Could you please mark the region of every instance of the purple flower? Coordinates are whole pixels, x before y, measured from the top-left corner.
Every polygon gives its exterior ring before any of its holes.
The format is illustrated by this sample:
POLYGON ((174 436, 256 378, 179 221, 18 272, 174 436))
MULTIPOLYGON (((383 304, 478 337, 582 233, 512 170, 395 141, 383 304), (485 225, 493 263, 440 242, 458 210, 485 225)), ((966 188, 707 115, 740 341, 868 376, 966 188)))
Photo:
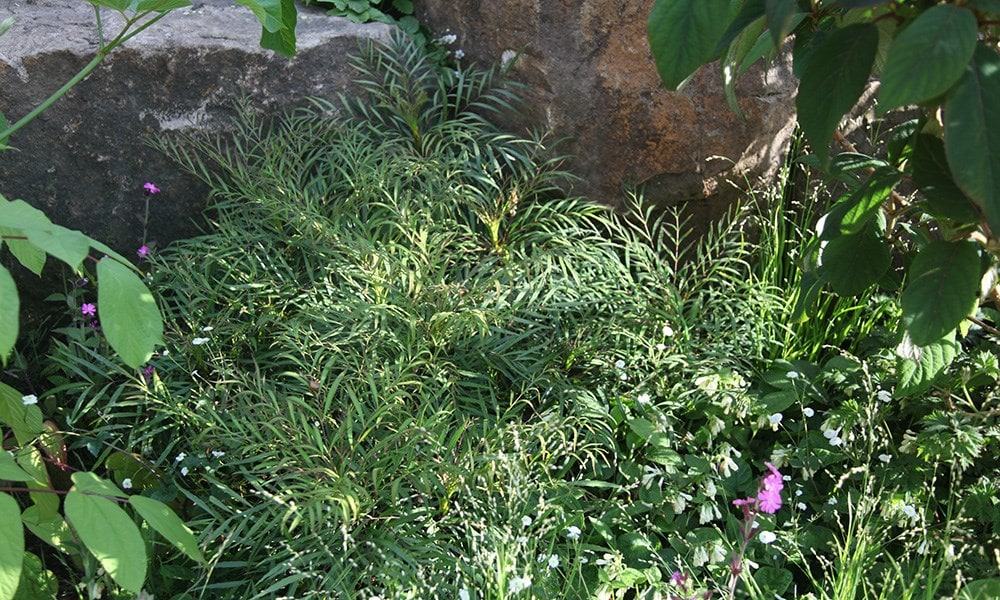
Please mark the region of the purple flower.
POLYGON ((161 191, 156 185, 150 182, 146 182, 143 186, 145 195, 150 196, 157 194, 161 191))
POLYGON ((137 253, 137 254, 139 258, 143 258, 147 257, 149 253, 149 249, 147 245, 143 245, 138 248, 137 253))
POLYGON ((92 303, 84 303, 81 307, 81 313, 86 316, 91 316, 91 317, 96 315, 96 305, 92 303))
POLYGON ((153 373, 154 373, 155 369, 153 365, 147 365, 140 371, 143 377, 147 384, 151 382, 153 373))

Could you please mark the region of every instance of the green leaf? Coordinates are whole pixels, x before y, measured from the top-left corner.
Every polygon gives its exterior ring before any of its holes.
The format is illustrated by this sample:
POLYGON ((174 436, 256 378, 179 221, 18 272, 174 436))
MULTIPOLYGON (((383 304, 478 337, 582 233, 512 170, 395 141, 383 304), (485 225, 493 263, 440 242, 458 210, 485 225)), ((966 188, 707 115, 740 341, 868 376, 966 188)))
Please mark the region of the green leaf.
POLYGON ((971 313, 977 303, 982 272, 978 244, 968 241, 956 242, 934 241, 919 252, 908 272, 909 281, 900 298, 905 328, 915 345, 922 346, 933 343, 955 330, 963 319, 971 313))
POLYGON ((845 296, 858 296, 877 282, 885 274, 891 263, 891 256, 887 240, 884 236, 880 235, 876 227, 870 226, 857 233, 837 237, 827 242, 821 253, 822 264, 817 273, 824 280, 828 282, 836 293, 845 296))
POLYGON ((102 497, 72 490, 65 496, 64 505, 66 517, 83 544, 98 560, 105 570, 119 586, 133 593, 139 593, 145 580, 147 563, 145 546, 138 528, 126 512, 114 502, 102 497))
MULTIPOLYGON (((831 226, 836 226, 839 233, 844 234, 854 234, 867 227, 872 218, 877 214, 883 203, 890 195, 894 186, 901 178, 902 174, 892 167, 882 167, 873 172, 866 182, 852 193, 844 203, 842 212, 838 211, 839 222, 832 222, 828 219, 824 232, 831 226)), ((831 210, 831 217, 835 216, 831 210)))
POLYGON ((912 158, 913 181, 925 196, 930 214, 963 223, 978 223, 981 218, 975 207, 969 200, 953 180, 947 161, 943 141, 934 135, 919 134, 916 138, 912 158))
POLYGON ((17 481, 33 481, 34 477, 23 470, 17 463, 14 457, 4 450, 0 450, 0 480, 17 481))
POLYGON ((25 552, 23 556, 24 559, 20 583, 13 600, 56 600, 58 592, 58 580, 51 570, 45 569, 40 558, 31 552, 25 552))
POLYGON ((34 228, 47 228, 53 224, 44 213, 38 209, 19 199, 10 201, 0 196, 0 222, 3 226, 15 229, 34 228))
POLYGON ((108 341, 126 364, 133 368, 139 368, 149 360, 157 344, 162 344, 163 326, 160 313, 150 291, 133 271, 118 261, 108 258, 104 258, 98 262, 98 310, 103 331, 108 341))
POLYGON ((793 580, 793 573, 785 569, 765 566, 761 566, 753 575, 754 579, 759 587, 768 597, 772 596, 779 597, 785 592, 793 580))
POLYGON ((963 588, 958 596, 959 600, 994 600, 1000 597, 1000 578, 994 577, 995 578, 982 579, 970 582, 963 588))
POLYGON ((781 47, 785 38, 791 30, 791 26, 792 20, 798 11, 797 0, 766 0, 766 7, 767 25, 770 32, 775 47, 781 47))
POLYGON ((71 478, 78 491, 107 496, 125 499, 130 497, 113 484, 98 477, 93 472, 77 472, 72 474, 71 478))
POLYGON ((943 338, 922 346, 914 344, 909 334, 904 334, 903 341, 897 349, 897 372, 898 380, 895 392, 900 397, 920 394, 930 388, 935 378, 946 369, 957 355, 959 350, 959 344, 954 338, 953 332, 949 332, 943 338))
POLYGON ((154 499, 138 495, 129 497, 129 502, 139 515, 168 541, 189 557, 198 562, 204 562, 197 540, 192 532, 176 514, 165 504, 154 499))
POLYGON ((0 361, 6 367, 7 360, 17 341, 19 330, 19 297, 15 282, 7 269, 0 264, 0 361))
POLYGON ((53 224, 44 228, 23 228, 22 230, 30 242, 68 265, 75 271, 79 271, 84 260, 89 254, 91 239, 78 231, 69 229, 58 225, 53 224))
POLYGON ((5 493, 0 493, 0 600, 9 600, 14 598, 20 580, 24 557, 24 533, 20 518, 21 514, 20 508, 16 500, 11 496, 5 493))
POLYGON ((657 428, 653 423, 646 419, 640 418, 633 418, 628 421, 628 425, 633 432, 645 441, 649 441, 657 432, 657 428))
MULTIPOLYGON (((25 509, 21 517, 23 524, 39 539, 66 554, 71 555, 81 550, 74 540, 73 533, 62 517, 58 513, 50 517, 43 517, 40 510, 34 505, 25 509)), ((47 494, 53 496, 55 494, 47 494)))
POLYGON ((120 12, 127 10, 132 0, 87 0, 90 4, 97 6, 104 6, 120 12))
POLYGON ((647 20, 649 41, 657 68, 661 78, 668 89, 677 90, 699 67, 717 58, 716 45, 726 31, 735 3, 728 0, 656 0, 647 20))
MULTIPOLYGON (((0 36, 6 33, 12 26, 14 22, 14 17, 8 17, 2 22, 0 22, 0 36)), ((5 130, 8 126, 8 122, 3 113, 0 113, 0 131, 5 130)))
POLYGON ((971 8, 980 12, 992 15, 1000 15, 1000 0, 968 0, 967 5, 971 8))
POLYGON ((924 12, 899 34, 890 47, 885 67, 882 74, 878 108, 880 115, 901 106, 923 102, 943 94, 959 80, 973 55, 978 35, 978 25, 975 15, 969 10, 950 4, 939 4, 924 12))
POLYGON ((982 45, 978 45, 971 63, 960 81, 948 95, 945 105, 945 124, 944 141, 947 158, 955 181, 968 197, 980 207, 994 233, 1000 232, 1000 101, 1000 54, 982 45))
POLYGON ((741 8, 720 38, 712 54, 720 55, 740 37, 750 25, 760 22, 760 33, 766 26, 766 0, 746 0, 741 3, 741 8))
POLYGON ((263 28, 260 45, 289 57, 294 56, 296 49, 296 42, 295 31, 297 16, 294 0, 266 0, 259 2, 251 0, 235 0, 239 3, 251 8, 262 24, 263 28))
POLYGON ((741 75, 742 67, 764 32, 765 28, 765 18, 761 19, 742 30, 725 51, 720 63, 722 70, 725 96, 731 110, 742 120, 747 120, 738 102, 735 92, 735 85, 741 75))
POLYGON ((834 132, 843 116, 854 106, 867 84, 877 50, 879 36, 877 27, 870 24, 854 24, 830 34, 811 55, 808 68, 802 75, 796 102, 799 123, 822 165, 826 165, 829 157, 829 148, 834 132))
POLYGON ((46 254, 44 250, 36 246, 25 239, 17 239, 25 236, 21 230, 7 227, 0 226, 0 236, 5 237, 4 241, 16 259, 25 267, 37 275, 41 275, 43 269, 46 261, 46 254))
POLYGON ((191 6, 190 0, 132 0, 130 7, 131 11, 140 12, 152 11, 162 13, 176 9, 191 6))
POLYGON ((19 445, 23 446, 30 445, 39 434, 46 431, 40 409, 35 405, 25 405, 22 399, 23 395, 13 388, 0 382, 0 423, 4 423, 12 429, 19 445))

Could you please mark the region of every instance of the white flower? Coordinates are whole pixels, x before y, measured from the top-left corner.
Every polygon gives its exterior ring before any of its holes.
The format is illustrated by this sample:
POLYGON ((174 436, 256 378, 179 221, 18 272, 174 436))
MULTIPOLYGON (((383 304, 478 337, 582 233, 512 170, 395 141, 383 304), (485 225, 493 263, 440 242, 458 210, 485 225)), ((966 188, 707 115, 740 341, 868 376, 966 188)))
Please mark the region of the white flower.
POLYGON ((528 527, 532 524, 533 520, 530 516, 526 515, 524 515, 521 520, 522 527, 528 527))
POLYGON ((132 480, 129 478, 124 478, 121 483, 121 487, 124 489, 131 489, 133 486, 132 480))
POLYGON ((796 504, 797 509, 803 511, 807 509, 808 508, 806 504, 802 502, 800 502, 796 504))
POLYGON ((879 461, 883 462, 883 463, 887 464, 891 461, 892 457, 891 455, 887 454, 880 454, 878 457, 879 461))
POLYGON ((843 442, 842 438, 838 436, 835 436, 831 438, 830 437, 829 442, 831 446, 838 446, 842 445, 843 442))
POLYGON ((212 450, 211 453, 212 457, 217 459, 223 457, 226 453, 223 451, 212 450))
POLYGON ((559 556, 554 554, 549 556, 547 564, 550 569, 555 569, 559 567, 560 561, 559 556))
POLYGON ((914 506, 907 504, 902 506, 902 510, 904 514, 912 519, 917 519, 917 512, 914 506))
POLYGON ((813 416, 814 416, 815 412, 811 407, 806 407, 804 408, 803 409, 803 413, 805 417, 809 418, 813 416))
POLYGON ((615 367, 619 369, 624 369, 626 365, 625 361, 621 359, 618 359, 614 364, 615 367))
POLYGON ((210 339, 205 337, 197 337, 192 340, 192 345, 202 345, 210 341, 210 339))
POLYGON ((821 432, 825 438, 829 440, 833 438, 838 436, 840 430, 839 429, 825 429, 821 432))
POLYGON ((460 589, 458 594, 459 600, 470 600, 470 594, 467 588, 462 587, 464 588, 460 589))
POLYGON ((766 544, 770 544, 774 542, 777 538, 776 533, 769 531, 761 531, 758 536, 761 543, 766 544))
POLYGON ((624 373, 622 373, 619 375, 619 379, 622 381, 627 381, 628 379, 628 375, 624 373))
POLYGON ((508 592, 511 594, 517 594, 531 587, 531 577, 513 577, 508 583, 508 592))
POLYGON ((649 404, 650 402, 650 395, 646 393, 643 393, 637 397, 637 402, 640 404, 649 404))
POLYGON ((772 428, 776 430, 778 426, 782 421, 783 417, 782 413, 773 413, 768 418, 769 422, 772 428))
POLYGON ((456 49, 453 54, 455 59, 459 59, 458 60, 462 59, 465 55, 464 51, 461 49, 456 49))
POLYGON ((213 326, 206 326, 200 329, 203 332, 210 332, 215 329, 214 328, 213 326))
POLYGON ((662 330, 662 334, 666 337, 671 337, 674 335, 674 331, 670 325, 668 324, 664 324, 662 330))
POLYGON ((183 461, 186 457, 186 453, 182 452, 178 453, 174 459, 176 463, 177 462, 183 461))
POLYGON ((457 41, 457 36, 454 34, 446 34, 437 39, 441 44, 449 45, 457 41))
POLYGON ((589 559, 585 556, 580 556, 579 559, 578 559, 581 564, 585 564, 589 563, 589 559))
POLYGON ((26 406, 31 405, 36 405, 38 401, 37 397, 32 394, 22 396, 21 401, 22 399, 22 404, 26 406))
POLYGON ((566 537, 572 540, 576 540, 580 538, 582 532, 579 527, 575 526, 571 526, 566 529, 566 537))
POLYGON ((184 466, 186 467, 182 467, 180 472, 181 476, 187 476, 189 472, 189 471, 188 467, 184 466))
POLYGON ((704 489, 706 496, 711 497, 709 498, 714 498, 717 493, 717 488, 713 481, 709 480, 705 484, 704 489))
POLYGON ((699 567, 705 564, 709 561, 709 557, 708 552, 704 545, 700 545, 695 548, 694 553, 692 557, 692 566, 699 567))
POLYGON ((786 378, 793 380, 799 378, 800 374, 796 371, 792 370, 786 373, 786 378))
POLYGON ((667 346, 666 345, 662 343, 658 343, 657 345, 656 343, 656 349, 660 351, 662 351, 666 350, 667 346))
POLYGON ((169 350, 165 349, 161 352, 162 357, 163 356, 168 356, 169 354, 169 350))
POLYGON ((885 390, 879 390, 876 395, 878 399, 884 403, 889 403, 892 399, 891 393, 885 390))
POLYGON ((516 541, 517 543, 522 545, 527 543, 529 541, 528 540, 527 536, 517 536, 516 541))
POLYGON ((837 505, 838 501, 836 497, 830 497, 827 502, 829 505, 833 506, 837 505))

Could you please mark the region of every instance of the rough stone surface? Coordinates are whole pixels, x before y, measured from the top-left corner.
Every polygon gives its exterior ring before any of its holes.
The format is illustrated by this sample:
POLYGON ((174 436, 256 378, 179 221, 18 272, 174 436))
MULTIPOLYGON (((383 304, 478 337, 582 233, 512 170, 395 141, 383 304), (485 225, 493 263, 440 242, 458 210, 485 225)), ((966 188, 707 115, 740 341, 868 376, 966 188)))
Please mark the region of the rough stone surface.
POLYGON ((526 84, 526 109, 519 124, 550 129, 557 138, 571 138, 563 149, 578 157, 567 166, 584 180, 576 191, 611 204, 620 203, 622 184, 644 184, 647 197, 662 205, 690 200, 695 213, 711 217, 724 210, 737 191, 727 180, 745 187, 747 180, 771 176, 779 166, 792 134, 795 84, 787 61, 766 70, 755 67, 744 76, 737 88, 741 105, 748 119, 744 124, 731 112, 725 100, 719 69, 703 68, 680 93, 669 93, 659 80, 646 38, 646 21, 653 0, 511 0, 485 3, 478 0, 426 0, 416 4, 420 18, 439 34, 452 33, 458 36, 456 46, 470 59, 485 63, 501 63, 518 54, 511 72, 514 79, 526 84))
MULTIPOLYGON (((364 40, 387 37, 389 30, 384 24, 360 25, 302 7, 297 29, 298 55, 292 60, 259 47, 260 24, 249 10, 226 0, 195 1, 195 7, 173 12, 111 54, 86 80, 10 140, 21 152, 0 152, 0 192, 10 199, 21 198, 45 211, 54 222, 83 231, 132 257, 142 239, 144 181, 154 181, 163 191, 151 199, 148 242, 161 247, 172 240, 194 234, 206 199, 206 188, 144 142, 143 138, 179 128, 223 128, 230 122, 236 101, 243 98, 266 116, 304 103, 309 96, 333 99, 351 84, 347 58, 364 40)), ((94 10, 85 2, 66 3, 56 0, 0 1, 0 20, 13 15, 16 24, 0 40, 0 109, 12 123, 32 109, 91 60, 97 47, 94 10)), ((105 32, 118 31, 116 13, 102 10, 105 32)))

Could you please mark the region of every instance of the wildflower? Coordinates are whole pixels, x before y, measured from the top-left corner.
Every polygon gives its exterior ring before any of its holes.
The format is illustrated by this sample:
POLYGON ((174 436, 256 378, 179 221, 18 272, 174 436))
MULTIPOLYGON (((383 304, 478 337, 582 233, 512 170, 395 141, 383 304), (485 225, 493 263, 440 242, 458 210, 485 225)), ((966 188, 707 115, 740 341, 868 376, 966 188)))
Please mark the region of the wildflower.
POLYGON ((675 586, 684 587, 687 581, 688 577, 686 574, 684 574, 677 570, 675 570, 672 574, 670 578, 670 583, 675 586))
POLYGON ((637 402, 640 404, 649 404, 650 402, 650 395, 646 393, 643 393, 637 397, 637 402))
POLYGON ((456 49, 453 53, 455 59, 460 60, 465 56, 464 50, 460 49, 456 49))
POLYGON ((783 417, 782 413, 774 413, 769 416, 768 419, 772 429, 776 431, 779 425, 782 421, 783 417))
POLYGON ((700 567, 709 562, 709 557, 707 549, 703 545, 699 545, 695 550, 692 559, 692 565, 696 567, 700 567))
POLYGON ((150 182, 146 182, 143 186, 145 195, 150 196, 157 194, 161 191, 156 185, 150 182))
POLYGON ((759 540, 764 544, 770 544, 774 542, 777 538, 776 533, 769 531, 761 531, 758 536, 759 540))
POLYGON ((813 416, 814 416, 815 412, 811 407, 806 407, 804 408, 803 409, 803 413, 805 417, 809 418, 813 416))
POLYGON ((656 343, 656 349, 660 351, 663 351, 667 349, 666 345, 662 343, 658 343, 657 345, 656 343))
POLYGON ((625 361, 621 359, 618 359, 614 364, 615 367, 619 369, 624 369, 626 365, 625 361))
POLYGON ((201 330, 203 332, 210 332, 214 330, 214 327, 212 326, 204 326, 206 327, 202 327, 201 330))
POLYGON ((827 504, 833 506, 837 505, 838 501, 836 497, 830 497, 827 502, 827 504))
POLYGON ((531 577, 513 577, 508 583, 508 592, 511 594, 516 594, 530 588, 531 584, 531 577))
POLYGON ((528 540, 527 536, 521 535, 516 538, 516 542, 521 545, 525 544, 529 541, 528 540))
POLYGON ((463 587, 464 588, 460 589, 458 594, 459 600, 470 600, 470 594, 468 589, 463 587))
POLYGON ((668 324, 664 324, 662 330, 662 334, 666 337, 671 337, 674 335, 674 331, 670 325, 668 324))
POLYGON ((81 307, 81 313, 86 316, 91 316, 91 317, 96 315, 96 305, 92 303, 84 303, 81 307))
POLYGON ((907 504, 902 506, 902 512, 908 517, 912 519, 917 519, 918 515, 916 510, 914 506, 907 504))
POLYGON ((799 378, 800 374, 796 371, 792 370, 786 373, 786 378, 790 380, 793 380, 799 378))
POLYGON ((581 564, 585 564, 589 563, 589 559, 585 556, 579 556, 578 560, 581 564))
POLYGON ((220 451, 212 450, 211 453, 212 457, 217 459, 222 457, 226 454, 225 453, 224 451, 220 451))
POLYGON ((553 554, 549 556, 547 563, 550 569, 555 569, 559 567, 560 561, 558 555, 553 554))
POLYGON ((210 341, 210 339, 205 337, 197 337, 193 339, 192 340, 192 345, 202 345, 210 341))
POLYGON ((25 406, 32 405, 36 405, 38 402, 37 396, 32 394, 22 396, 22 404, 25 406))
POLYGON ((721 517, 717 507, 714 503, 705 503, 700 505, 699 510, 699 523, 704 524, 710 522, 716 518, 721 517))
POLYGON ((833 438, 838 436, 840 429, 823 429, 822 433, 825 438, 829 440, 833 438))
POLYGON ((533 521, 532 517, 528 516, 529 515, 524 515, 521 520, 522 527, 528 527, 531 525, 533 521))
POLYGON ((184 466, 186 467, 182 467, 180 472, 181 476, 187 476, 189 472, 189 471, 188 467, 184 466))
POLYGON ((582 532, 579 527, 575 526, 571 526, 566 529, 566 537, 572 540, 576 540, 580 538, 582 532))
POLYGON ((882 453, 878 456, 878 460, 886 464, 887 464, 891 461, 892 457, 891 455, 882 453))
POLYGON ((143 258, 147 257, 149 253, 149 248, 145 245, 141 245, 137 250, 137 254, 139 258, 143 258))
POLYGON ((831 438, 830 437, 829 442, 831 446, 838 446, 842 445, 843 441, 843 439, 839 436, 835 436, 831 438))
POLYGON ((122 480, 121 485, 122 488, 128 490, 126 489, 130 489, 134 486, 133 485, 131 478, 126 478, 122 480))
POLYGON ((628 379, 628 375, 624 373, 622 373, 619 375, 619 379, 622 381, 627 381, 628 379))
POLYGON ((441 44, 449 45, 457 41, 457 36, 454 34, 448 34, 441 36, 438 40, 441 44))
POLYGON ((876 395, 877 398, 884 403, 889 403, 892 399, 891 393, 885 390, 879 390, 876 395))
POLYGON ((179 462, 183 461, 186 457, 186 453, 182 452, 181 452, 175 456, 175 462, 179 462))
POLYGON ((808 508, 806 504, 802 502, 800 502, 796 504, 796 508, 801 511, 807 510, 807 508, 808 508))

